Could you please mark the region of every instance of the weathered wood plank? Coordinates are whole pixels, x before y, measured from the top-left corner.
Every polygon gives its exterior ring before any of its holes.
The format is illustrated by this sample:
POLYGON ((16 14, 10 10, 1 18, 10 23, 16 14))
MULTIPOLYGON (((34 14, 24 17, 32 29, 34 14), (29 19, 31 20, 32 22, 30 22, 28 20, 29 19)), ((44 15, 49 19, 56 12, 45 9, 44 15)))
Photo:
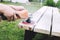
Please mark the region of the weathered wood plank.
POLYGON ((39 18, 40 18, 43 13, 44 15, 44 11, 45 13, 48 8, 48 6, 45 6, 41 8, 33 14, 31 20, 34 20, 32 21, 37 22, 39 18))
POLYGON ((53 24, 52 31, 52 35, 59 36, 60 36, 60 14, 58 8, 53 8, 53 24))
POLYGON ((44 15, 41 19, 37 24, 34 29, 34 32, 42 33, 46 34, 50 34, 50 29, 51 23, 52 11, 52 7, 49 7, 47 11, 46 11, 44 15))
POLYGON ((23 24, 22 22, 17 25, 21 28, 23 28, 27 30, 33 30, 33 28, 35 24, 38 20, 41 15, 46 11, 47 7, 48 6, 43 6, 45 7, 40 8, 38 11, 33 14, 31 20, 34 21, 34 24, 23 24))

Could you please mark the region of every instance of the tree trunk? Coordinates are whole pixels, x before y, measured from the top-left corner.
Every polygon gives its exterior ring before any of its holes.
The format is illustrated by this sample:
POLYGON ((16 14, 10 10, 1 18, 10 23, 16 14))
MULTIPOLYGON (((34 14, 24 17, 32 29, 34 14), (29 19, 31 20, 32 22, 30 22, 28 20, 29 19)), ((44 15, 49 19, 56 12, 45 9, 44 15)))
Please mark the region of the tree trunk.
POLYGON ((12 0, 9 1, 12 2, 12 0))
POLYGON ((31 2, 32 2, 32 0, 28 0, 31 2))
POLYGON ((3 2, 3 0, 0 1, 3 2))

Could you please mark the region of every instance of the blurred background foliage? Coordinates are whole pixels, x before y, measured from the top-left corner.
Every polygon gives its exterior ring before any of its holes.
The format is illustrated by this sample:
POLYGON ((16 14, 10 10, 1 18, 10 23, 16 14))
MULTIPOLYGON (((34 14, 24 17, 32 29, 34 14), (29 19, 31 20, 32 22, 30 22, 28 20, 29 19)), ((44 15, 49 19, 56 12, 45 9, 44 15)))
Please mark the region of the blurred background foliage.
MULTIPOLYGON (((60 0, 57 1, 59 2, 55 3, 54 0, 28 0, 31 2, 37 2, 41 3, 41 1, 43 5, 52 6, 60 8, 60 0)), ((11 2, 13 1, 11 0, 0 0, 0 2, 6 1, 11 2)))
POLYGON ((53 0, 47 0, 45 5, 50 6, 54 6, 55 7, 56 6, 53 0))

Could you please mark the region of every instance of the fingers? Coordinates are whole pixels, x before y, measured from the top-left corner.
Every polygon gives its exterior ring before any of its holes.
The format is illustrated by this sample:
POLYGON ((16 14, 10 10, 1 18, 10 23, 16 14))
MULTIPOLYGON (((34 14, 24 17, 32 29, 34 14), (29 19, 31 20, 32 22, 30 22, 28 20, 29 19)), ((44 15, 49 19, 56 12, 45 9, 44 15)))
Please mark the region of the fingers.
POLYGON ((3 20, 14 21, 18 18, 14 15, 10 16, 3 15, 5 14, 0 14, 0 21, 3 20))
POLYGON ((28 18, 28 11, 27 10, 23 10, 21 11, 16 11, 16 14, 18 14, 20 18, 24 19, 28 18))
POLYGON ((3 5, 1 3, 0 7, 0 9, 1 7, 0 12, 2 12, 1 18, 3 19, 4 18, 9 21, 13 21, 17 19, 23 18, 25 18, 23 19, 28 18, 28 11, 22 6, 15 6, 11 5, 13 6, 3 5))
POLYGON ((21 6, 9 5, 11 8, 17 11, 20 11, 26 9, 22 6, 21 6))
POLYGON ((18 19, 22 18, 19 16, 20 15, 16 13, 17 20, 18 19))
POLYGON ((3 15, 3 13, 0 13, 0 15, 2 20, 7 20, 6 16, 3 15))

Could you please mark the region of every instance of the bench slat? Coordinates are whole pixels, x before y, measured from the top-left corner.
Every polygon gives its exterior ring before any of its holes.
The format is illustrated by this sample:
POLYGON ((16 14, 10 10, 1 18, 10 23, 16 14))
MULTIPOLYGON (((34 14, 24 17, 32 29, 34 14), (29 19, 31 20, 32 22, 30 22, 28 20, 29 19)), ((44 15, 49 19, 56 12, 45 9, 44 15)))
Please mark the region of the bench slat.
POLYGON ((48 8, 49 7, 45 6, 41 8, 36 12, 32 15, 32 20, 35 22, 37 22, 43 13, 46 12, 46 11, 48 8))
POLYGON ((47 11, 46 11, 44 15, 35 27, 34 30, 34 32, 42 33, 46 34, 50 34, 50 30, 51 22, 52 11, 52 7, 49 7, 47 11))
POLYGON ((60 14, 58 8, 53 8, 53 24, 52 35, 59 36, 60 36, 60 14))

